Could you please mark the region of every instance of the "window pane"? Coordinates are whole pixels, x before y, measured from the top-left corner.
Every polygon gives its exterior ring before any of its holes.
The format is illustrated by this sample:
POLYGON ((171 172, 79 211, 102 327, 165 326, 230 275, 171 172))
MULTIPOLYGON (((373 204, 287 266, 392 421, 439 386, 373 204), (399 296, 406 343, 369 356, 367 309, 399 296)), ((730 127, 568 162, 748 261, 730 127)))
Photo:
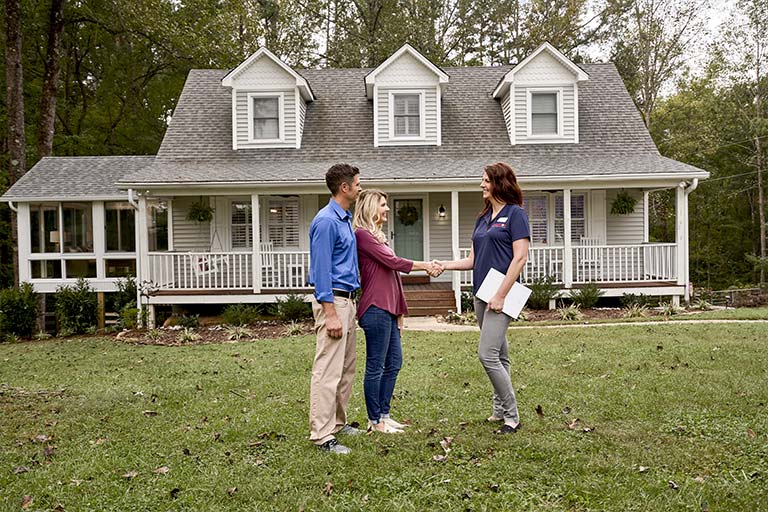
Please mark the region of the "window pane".
POLYGON ((105 261, 106 277, 121 277, 136 276, 136 259, 106 259, 105 261))
POLYGON ((268 98, 253 98, 253 113, 254 119, 269 118, 278 118, 279 108, 279 99, 276 97, 270 97, 268 98))
POLYGON ((252 248, 252 214, 250 202, 233 202, 231 208, 231 242, 232 248, 252 248))
POLYGON ((272 243, 274 248, 299 248, 299 201, 298 197, 287 197, 285 198, 271 198, 268 202, 267 231, 269 239, 268 241, 272 243))
POLYGON ((149 236, 149 252, 162 251, 167 251, 169 246, 168 235, 168 200, 153 200, 148 203, 147 219, 149 236))
POLYGON ((395 136, 407 135, 407 117, 395 117, 394 122, 395 120, 395 136))
MULTIPOLYGON (((571 242, 579 242, 585 235, 585 195, 581 194, 573 194, 571 197, 571 242)), ((564 199, 562 194, 555 195, 555 233, 557 242, 562 243, 564 236, 564 199)))
POLYGON ((524 203, 524 208, 529 218, 529 224, 531 231, 531 242, 534 244, 546 244, 548 241, 547 225, 548 207, 547 208, 548 199, 546 195, 528 195, 524 203))
POLYGON ((532 113, 537 114, 557 114, 557 93, 532 93, 531 103, 532 113))
POLYGON ((254 134, 253 132, 254 139, 279 139, 279 126, 278 119, 254 119, 254 134))
POLYGON ((35 253, 48 252, 60 252, 59 211, 59 207, 57 203, 50 204, 30 204, 31 252, 35 253))
POLYGON ((66 260, 66 278, 96 278, 96 259, 91 259, 89 260, 66 260))
POLYGON ((394 128, 395 136, 420 136, 420 110, 419 105, 420 99, 420 95, 416 94, 399 94, 394 96, 394 128))
POLYGON ((31 262, 31 274, 32 278, 49 279, 59 279, 62 277, 61 268, 61 260, 35 260, 31 262))
POLYGON ((64 252, 93 252, 93 232, 92 209, 90 203, 63 203, 62 207, 63 213, 64 235, 64 252))
POLYGON ((558 123, 557 114, 532 114, 532 135, 543 134, 558 134, 558 123))
POLYGON ((135 252, 135 216, 134 211, 130 204, 121 202, 109 202, 105 204, 105 226, 106 250, 110 251, 135 252))

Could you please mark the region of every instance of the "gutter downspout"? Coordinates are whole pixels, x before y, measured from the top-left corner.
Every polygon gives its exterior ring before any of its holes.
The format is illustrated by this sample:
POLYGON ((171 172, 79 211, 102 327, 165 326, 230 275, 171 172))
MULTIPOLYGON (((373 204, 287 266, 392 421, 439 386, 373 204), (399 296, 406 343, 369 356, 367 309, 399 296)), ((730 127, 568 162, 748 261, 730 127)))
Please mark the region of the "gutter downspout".
POLYGON ((691 184, 684 188, 684 192, 686 199, 686 213, 685 236, 686 246, 685 271, 686 282, 685 293, 685 302, 690 303, 691 294, 690 271, 690 250, 689 225, 688 196, 697 189, 699 182, 699 178, 694 178, 691 184))
POLYGON ((135 210, 139 210, 139 206, 136 202, 133 195, 133 189, 129 187, 128 192, 128 201, 135 210))
POLYGON ((9 206, 9 207, 14 213, 18 213, 18 207, 15 205, 14 205, 13 201, 9 200, 7 202, 9 206))

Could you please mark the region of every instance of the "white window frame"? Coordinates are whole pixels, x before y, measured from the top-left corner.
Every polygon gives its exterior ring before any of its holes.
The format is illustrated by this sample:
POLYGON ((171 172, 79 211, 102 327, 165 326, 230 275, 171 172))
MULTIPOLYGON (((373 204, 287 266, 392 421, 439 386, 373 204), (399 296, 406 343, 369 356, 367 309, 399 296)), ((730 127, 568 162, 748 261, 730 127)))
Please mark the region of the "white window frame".
POLYGON ((526 103, 527 119, 527 137, 531 139, 543 139, 564 138, 563 117, 563 87, 538 87, 536 88, 528 88, 526 91, 527 105, 526 103), (551 134, 532 134, 532 96, 539 93, 556 94, 557 116, 557 133, 551 134))
MULTIPOLYGON (((586 191, 582 192, 571 193, 571 210, 573 210, 574 198, 579 197, 583 197, 583 218, 575 217, 571 211, 571 243, 578 242, 583 237, 589 236, 588 211, 588 201, 589 197, 586 191), (573 223, 574 219, 583 220, 584 226, 584 232, 576 236, 573 227, 573 223)), ((564 240, 557 241, 557 221, 562 219, 564 227, 564 209, 562 218, 557 217, 557 212, 556 203, 558 197, 564 197, 563 192, 552 193, 552 206, 552 232, 553 244, 559 246, 564 244, 564 240)), ((563 226, 563 238, 565 231, 563 226)))
MULTIPOLYGON (((302 203, 300 195, 290 194, 286 196, 274 195, 276 196, 262 196, 263 200, 261 203, 262 210, 260 215, 261 229, 261 238, 260 243, 273 243, 274 250, 282 252, 289 252, 301 250, 302 239, 301 221, 302 223, 302 203), (270 201, 276 201, 282 203, 287 203, 295 200, 298 208, 298 234, 297 245, 291 246, 278 245, 278 242, 285 242, 285 237, 281 241, 270 238, 270 228, 272 224, 270 221, 270 201)), ((284 217, 282 223, 286 222, 284 217)))
POLYGON ((389 139, 393 141, 421 141, 426 140, 426 121, 425 116, 426 112, 425 103, 425 91, 422 89, 399 89, 388 91, 388 106, 389 139), (417 136, 410 135, 406 136, 399 136, 395 135, 395 127, 394 104, 396 95, 418 95, 419 97, 420 134, 417 136))
POLYGON ((247 97, 248 129, 248 142, 256 144, 268 144, 281 143, 285 142, 285 121, 284 92, 248 92, 247 97), (279 137, 274 139, 254 139, 254 133, 253 110, 253 98, 278 98, 278 129, 279 137))
MULTIPOLYGON (((243 251, 247 252, 252 250, 253 246, 253 240, 251 240, 251 245, 243 247, 233 247, 233 239, 232 232, 233 234, 232 209, 235 204, 243 204, 252 207, 250 198, 246 199, 230 200, 228 206, 228 218, 229 240, 229 246, 230 250, 236 252, 243 251)), ((248 228, 246 236, 246 241, 252 234, 254 218, 254 213, 252 210, 250 222, 245 224, 248 228)))

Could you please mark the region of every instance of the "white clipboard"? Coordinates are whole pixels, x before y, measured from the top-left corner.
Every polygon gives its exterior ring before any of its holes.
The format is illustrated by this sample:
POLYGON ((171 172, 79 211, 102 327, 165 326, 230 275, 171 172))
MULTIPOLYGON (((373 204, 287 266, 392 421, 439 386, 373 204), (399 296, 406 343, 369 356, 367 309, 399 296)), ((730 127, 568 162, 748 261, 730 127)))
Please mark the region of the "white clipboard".
MULTIPOLYGON (((512 318, 517 319, 532 292, 531 289, 517 282, 515 282, 505 298, 504 304, 502 312, 512 318)), ((491 268, 482 283, 476 295, 481 300, 488 303, 498 290, 506 276, 494 268, 491 268)))

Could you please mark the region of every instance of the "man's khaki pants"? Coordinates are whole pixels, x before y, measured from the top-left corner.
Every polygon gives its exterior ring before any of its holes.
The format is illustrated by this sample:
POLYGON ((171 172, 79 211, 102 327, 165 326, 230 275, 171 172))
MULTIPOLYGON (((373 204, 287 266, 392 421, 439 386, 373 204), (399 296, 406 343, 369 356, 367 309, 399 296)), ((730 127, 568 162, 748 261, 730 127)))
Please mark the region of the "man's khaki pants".
POLYGON ((310 440, 317 445, 322 444, 333 438, 335 434, 346 424, 347 418, 346 414, 354 380, 356 356, 356 306, 353 300, 334 296, 334 305, 342 326, 342 338, 332 338, 328 336, 326 328, 326 316, 322 306, 313 297, 312 306, 315 321, 316 341, 316 353, 312 370, 310 394, 310 440))

